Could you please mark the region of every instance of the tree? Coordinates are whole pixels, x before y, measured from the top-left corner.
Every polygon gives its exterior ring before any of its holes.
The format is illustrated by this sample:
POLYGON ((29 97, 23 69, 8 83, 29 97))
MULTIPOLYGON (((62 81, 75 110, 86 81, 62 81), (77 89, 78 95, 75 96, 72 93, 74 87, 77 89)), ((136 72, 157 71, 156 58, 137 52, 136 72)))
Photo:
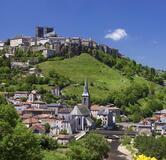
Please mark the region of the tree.
POLYGON ((135 146, 138 150, 140 154, 143 154, 147 156, 154 157, 155 157, 160 160, 161 159, 165 159, 166 157, 166 146, 165 148, 166 144, 166 137, 158 137, 158 138, 151 136, 137 136, 134 141, 134 144, 135 146))
POLYGON ((100 119, 93 118, 94 122, 95 120, 96 127, 101 127, 102 123, 102 120, 100 119))
POLYGON ((11 125, 7 122, 0 120, 0 142, 3 138, 3 137, 7 135, 7 134, 11 134, 12 133, 12 129, 11 125))
MULTIPOLYGON (((94 157, 93 156, 89 149, 85 147, 83 143, 79 141, 80 142, 76 142, 70 145, 69 149, 71 149, 67 152, 67 156, 69 160, 96 160, 92 158, 94 157)), ((94 151, 93 152, 94 154, 94 151)))
POLYGON ((108 144, 106 140, 103 136, 93 133, 91 133, 84 138, 79 141, 76 141, 72 143, 69 147, 68 155, 69 159, 74 160, 87 160, 85 159, 92 160, 102 160, 104 156, 105 157, 106 157, 109 150, 109 148, 108 144))
POLYGON ((105 138, 101 135, 95 134, 96 133, 92 133, 88 135, 87 136, 83 141, 84 141, 85 145, 91 152, 92 154, 94 150, 95 151, 97 152, 95 154, 94 152, 94 157, 96 157, 96 159, 100 159, 99 160, 103 158, 104 157, 106 157, 109 150, 108 144, 105 138))
POLYGON ((5 104, 1 104, 0 107, 0 153, 0 160, 23 160, 21 159, 28 160, 41 160, 40 147, 38 140, 35 136, 35 135, 31 133, 28 129, 19 122, 19 118, 15 109, 13 106, 5 104))
POLYGON ((0 121, 8 123, 10 126, 14 128, 16 125, 18 121, 18 117, 19 118, 17 113, 15 109, 15 108, 10 105, 7 105, 3 104, 1 105, 0 106, 0 121))
POLYGON ((58 148, 58 145, 57 140, 54 139, 45 135, 43 135, 39 138, 40 140, 40 144, 42 149, 47 150, 54 150, 58 148))
POLYGON ((33 133, 26 128, 21 124, 18 124, 13 130, 12 134, 7 134, 7 135, 3 137, 2 141, 0 141, 0 160, 37 160, 41 160, 42 158, 41 154, 40 149, 39 141, 38 140, 33 133))
POLYGON ((0 104, 7 104, 6 99, 2 96, 0 96, 0 104))

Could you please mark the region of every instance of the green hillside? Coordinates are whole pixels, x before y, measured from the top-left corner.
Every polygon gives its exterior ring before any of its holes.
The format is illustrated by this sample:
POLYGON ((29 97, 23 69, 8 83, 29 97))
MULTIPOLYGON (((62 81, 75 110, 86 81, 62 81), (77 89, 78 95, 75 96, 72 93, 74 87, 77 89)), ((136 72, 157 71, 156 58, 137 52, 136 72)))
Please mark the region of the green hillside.
MULTIPOLYGON (((89 82, 89 86, 92 100, 95 99, 105 99, 110 93, 114 91, 118 91, 125 88, 130 85, 130 80, 128 79, 124 76, 117 70, 113 69, 106 65, 100 62, 88 54, 83 53, 79 56, 76 56, 72 58, 68 59, 61 60, 47 61, 38 65, 42 72, 45 76, 48 76, 49 72, 54 70, 55 72, 68 78, 75 83, 71 85, 65 88, 64 87, 63 93, 66 95, 75 95, 80 97, 82 93, 83 87, 83 81, 87 78, 89 82)), ((138 77, 133 80, 139 83, 151 83, 149 82, 144 80, 143 78, 138 77)))
MULTIPOLYGON (((166 91, 165 87, 158 84, 154 82, 146 80, 146 76, 142 77, 142 76, 145 70, 143 67, 136 73, 134 75, 130 74, 124 74, 123 70, 119 70, 114 67, 110 67, 110 63, 107 65, 99 59, 89 54, 83 53, 84 54, 67 59, 53 58, 45 62, 38 64, 38 66, 45 78, 46 77, 51 78, 54 83, 58 83, 63 80, 68 82, 67 85, 62 85, 63 87, 62 93, 66 96, 65 100, 69 105, 81 102, 81 95, 83 91, 84 80, 87 78, 89 82, 89 87, 91 98, 92 103, 105 104, 109 103, 113 103, 120 107, 129 118, 132 121, 137 122, 144 117, 148 117, 152 115, 154 111, 159 110, 166 107, 166 91), (50 71, 53 74, 50 77, 50 71)), ((123 67, 130 67, 127 65, 131 63, 135 64, 130 60, 125 59, 126 62, 123 67)), ((117 64, 122 59, 115 59, 117 64)), ((131 73, 136 69, 130 69, 131 73)))

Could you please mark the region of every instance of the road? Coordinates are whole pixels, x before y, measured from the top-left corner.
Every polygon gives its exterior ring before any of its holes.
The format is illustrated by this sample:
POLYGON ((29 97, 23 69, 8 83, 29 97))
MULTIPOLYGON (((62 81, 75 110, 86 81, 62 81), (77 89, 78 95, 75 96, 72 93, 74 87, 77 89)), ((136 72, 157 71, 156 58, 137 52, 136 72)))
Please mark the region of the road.
POLYGON ((120 144, 119 140, 118 139, 114 139, 110 144, 111 149, 109 153, 109 158, 108 156, 107 160, 131 160, 131 159, 128 155, 123 153, 118 150, 118 148, 120 144))
POLYGON ((120 137, 119 138, 122 136, 127 135, 133 137, 135 137, 136 133, 137 132, 131 131, 126 133, 125 131, 121 130, 117 131, 109 130, 97 130, 95 131, 99 134, 103 134, 102 135, 108 138, 112 138, 112 139, 116 137, 120 137))

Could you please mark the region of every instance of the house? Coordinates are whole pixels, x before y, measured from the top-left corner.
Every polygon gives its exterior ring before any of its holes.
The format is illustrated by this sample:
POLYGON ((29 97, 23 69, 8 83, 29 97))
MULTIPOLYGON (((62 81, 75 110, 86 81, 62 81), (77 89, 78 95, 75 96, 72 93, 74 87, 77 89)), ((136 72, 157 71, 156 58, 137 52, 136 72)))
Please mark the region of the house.
POLYGON ((159 119, 156 121, 155 121, 153 125, 154 125, 155 132, 160 134, 164 134, 165 133, 166 119, 166 114, 162 114, 164 115, 160 115, 159 119))
POLYGON ((113 103, 112 105, 109 105, 105 106, 109 108, 107 109, 112 112, 113 112, 116 117, 121 115, 121 109, 115 106, 114 105, 113 103))
POLYGON ((62 134, 58 136, 57 141, 58 143, 62 145, 66 145, 74 139, 74 136, 70 135, 64 135, 62 134))
POLYGON ((36 52, 43 51, 45 48, 46 50, 45 46, 41 45, 36 46, 35 44, 35 46, 31 46, 31 48, 30 48, 32 52, 36 52))
POLYGON ((14 99, 27 98, 28 98, 28 96, 29 92, 27 91, 16 91, 14 95, 14 99))
POLYGON ((102 123, 102 127, 106 128, 111 129, 115 126, 115 117, 112 111, 108 111, 110 110, 107 108, 103 108, 98 112, 97 117, 97 119, 101 119, 102 123))
POLYGON ((40 122, 39 121, 37 118, 31 117, 29 118, 24 120, 23 122, 26 126, 27 127, 29 128, 34 125, 40 122))
POLYGON ((22 46, 22 45, 25 46, 29 46, 31 38, 30 37, 18 36, 12 39, 10 39, 10 45, 11 47, 15 47, 22 46))
POLYGON ((50 39, 48 38, 38 38, 37 41, 37 45, 42 46, 40 45, 46 46, 44 45, 48 43, 49 45, 50 43, 50 39))
POLYGON ((97 118, 98 112, 104 107, 102 106, 96 105, 92 105, 90 109, 91 111, 92 117, 97 118))
POLYGON ((31 46, 36 46, 36 44, 37 40, 32 40, 31 38, 30 45, 31 46))
POLYGON ((38 115, 33 116, 39 120, 43 120, 54 119, 54 116, 50 114, 41 114, 39 115, 38 115))
POLYGON ((32 114, 24 114, 20 116, 22 120, 24 120, 32 118, 32 114))
POLYGON ((64 107, 63 108, 59 108, 58 111, 58 118, 60 119, 67 120, 71 120, 71 111, 74 109, 70 108, 64 107))
POLYGON ((52 110, 45 108, 47 109, 43 108, 42 109, 38 108, 40 109, 36 108, 28 108, 23 110, 22 109, 22 114, 30 114, 34 115, 47 114, 55 115, 55 112, 56 111, 52 110))
POLYGON ((14 106, 17 112, 20 111, 22 111, 30 107, 32 105, 28 104, 15 104, 14 106))
POLYGON ((42 54, 45 58, 49 58, 54 56, 55 54, 55 50, 48 49, 44 49, 42 53, 42 54))
POLYGON ((148 136, 152 135, 152 130, 154 129, 152 123, 148 120, 144 119, 146 120, 144 120, 140 122, 136 125, 136 130, 139 136, 140 135, 148 135, 148 136))
POLYGON ((136 130, 139 136, 140 135, 145 135, 149 136, 152 135, 152 126, 149 124, 138 124, 136 130))
POLYGON ((3 50, 5 45, 5 42, 1 41, 0 42, 0 50, 3 50))
POLYGON ((65 131, 66 133, 71 135, 71 134, 75 133, 75 130, 74 121, 72 120, 57 119, 56 119, 54 124, 50 125, 51 127, 51 135, 55 136, 53 135, 59 135, 60 133, 65 131))
POLYGON ((92 107, 90 108, 92 116, 97 119, 101 119, 102 123, 102 127, 106 128, 110 128, 110 129, 114 127, 116 122, 115 119, 115 117, 119 114, 118 110, 119 112, 119 109, 114 107, 106 106, 92 105, 94 106, 90 106, 92 107))
POLYGON ((91 39, 83 39, 82 38, 81 43, 82 46, 91 47, 91 39))
POLYGON ((46 132, 45 127, 41 124, 37 123, 39 124, 35 124, 30 127, 30 129, 31 129, 33 133, 38 134, 44 134, 46 132))
POLYGON ((158 121, 154 123, 155 132, 161 134, 163 131, 165 125, 166 127, 166 123, 161 121, 158 121))
MULTIPOLYGON (((39 102, 40 98, 41 100, 41 95, 36 92, 38 91, 35 90, 31 91, 31 92, 28 96, 27 102, 34 102, 36 103, 39 102), (38 101, 36 102, 34 101, 38 101)), ((34 106, 34 105, 35 104, 31 105, 34 106)), ((40 102, 41 102, 41 101, 40 100, 40 102)), ((37 105, 37 107, 38 107, 38 106, 37 105)))
POLYGON ((166 135, 166 126, 165 124, 162 128, 161 135, 166 135))
POLYGON ((40 101, 33 101, 31 104, 32 109, 33 108, 40 109, 47 109, 47 105, 46 102, 40 101))
POLYGON ((70 38, 70 41, 68 41, 74 44, 81 45, 81 41, 80 37, 74 37, 70 38))
POLYGON ((60 92, 60 88, 61 87, 58 86, 54 87, 51 91, 51 92, 54 96, 59 97, 61 93, 60 92))
POLYGON ((49 37, 49 38, 52 44, 53 43, 65 44, 66 40, 66 38, 64 37, 57 36, 59 37, 49 37))
MULTIPOLYGON (((58 116, 58 110, 59 110, 65 107, 65 106, 61 104, 51 103, 52 104, 47 104, 47 108, 50 110, 54 111, 56 116, 57 114, 58 116)), ((62 112, 61 111, 61 113, 62 113, 62 112)))
POLYGON ((162 109, 164 110, 157 111, 156 110, 155 115, 162 115, 166 114, 166 109, 162 109))

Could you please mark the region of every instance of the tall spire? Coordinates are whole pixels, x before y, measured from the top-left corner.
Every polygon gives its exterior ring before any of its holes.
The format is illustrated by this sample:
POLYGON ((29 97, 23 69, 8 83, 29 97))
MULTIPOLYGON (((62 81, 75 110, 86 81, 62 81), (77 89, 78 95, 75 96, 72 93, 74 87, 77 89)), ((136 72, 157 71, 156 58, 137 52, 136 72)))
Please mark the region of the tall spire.
POLYGON ((88 87, 88 83, 87 78, 85 81, 83 94, 82 95, 82 104, 87 106, 90 107, 90 97, 88 87))
POLYGON ((84 90, 82 96, 89 96, 88 84, 88 80, 86 78, 84 85, 84 90))

